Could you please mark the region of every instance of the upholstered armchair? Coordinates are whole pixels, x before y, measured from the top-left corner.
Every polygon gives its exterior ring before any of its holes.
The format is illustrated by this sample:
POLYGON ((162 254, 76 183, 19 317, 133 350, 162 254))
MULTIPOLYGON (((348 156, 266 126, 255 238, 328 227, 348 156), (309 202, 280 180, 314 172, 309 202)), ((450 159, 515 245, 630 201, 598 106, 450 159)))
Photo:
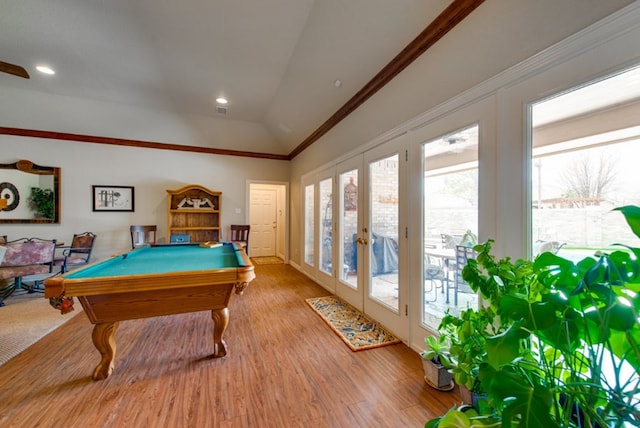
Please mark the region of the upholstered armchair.
POLYGON ((23 238, 18 240, 7 242, 4 247, 5 251, 0 266, 0 279, 3 283, 0 287, 0 306, 4 305, 3 300, 11 294, 17 289, 22 287, 22 277, 24 276, 51 273, 53 269, 54 256, 56 244, 56 240, 44 240, 37 238, 23 238), (6 280, 13 280, 12 284, 6 280))

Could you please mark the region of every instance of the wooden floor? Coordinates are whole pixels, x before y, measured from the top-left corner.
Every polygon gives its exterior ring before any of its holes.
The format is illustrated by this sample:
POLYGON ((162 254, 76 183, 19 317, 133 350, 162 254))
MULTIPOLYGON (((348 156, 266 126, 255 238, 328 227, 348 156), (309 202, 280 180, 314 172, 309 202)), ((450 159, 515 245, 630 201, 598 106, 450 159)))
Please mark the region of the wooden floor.
POLYGON ((225 358, 212 359, 212 332, 209 312, 203 312, 122 322, 116 335, 117 345, 116 366, 113 375, 104 381, 92 381, 90 376, 99 359, 91 340, 92 326, 84 314, 79 315, 4 365, 0 367, 0 427, 351 427, 421 427, 428 419, 442 414, 459 400, 458 392, 440 392, 425 386, 420 356, 403 344, 353 353, 304 302, 306 298, 327 295, 325 291, 289 265, 256 265, 257 277, 242 296, 234 296, 230 306, 230 322, 225 336, 229 351, 225 358))

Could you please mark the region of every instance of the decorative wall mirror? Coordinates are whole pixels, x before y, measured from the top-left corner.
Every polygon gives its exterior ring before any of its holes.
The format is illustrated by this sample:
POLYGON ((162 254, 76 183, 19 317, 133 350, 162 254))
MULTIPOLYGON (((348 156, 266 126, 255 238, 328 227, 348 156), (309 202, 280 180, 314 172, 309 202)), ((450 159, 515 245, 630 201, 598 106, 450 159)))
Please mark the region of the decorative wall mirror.
POLYGON ((22 160, 9 164, 0 164, 0 223, 59 223, 60 205, 60 168, 37 165, 27 160, 22 160))

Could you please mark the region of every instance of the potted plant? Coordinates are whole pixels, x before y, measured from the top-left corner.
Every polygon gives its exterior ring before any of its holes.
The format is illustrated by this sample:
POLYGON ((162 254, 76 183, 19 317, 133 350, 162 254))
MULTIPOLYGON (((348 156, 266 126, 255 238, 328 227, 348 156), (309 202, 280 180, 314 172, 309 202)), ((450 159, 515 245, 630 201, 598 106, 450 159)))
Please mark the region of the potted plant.
POLYGON ((470 405, 477 406, 479 397, 483 396, 479 376, 480 365, 487 359, 486 346, 486 339, 490 334, 488 329, 492 319, 490 311, 485 309, 478 311, 471 309, 466 309, 458 317, 447 312, 439 327, 440 337, 447 337, 451 344, 449 352, 451 371, 456 384, 458 384, 463 403, 470 405))
MULTIPOLYGON (((496 308, 496 323, 500 325, 501 333, 486 337, 486 357, 478 366, 478 377, 482 390, 487 393, 487 406, 469 414, 453 409, 444 416, 428 422, 427 427, 443 426, 500 425, 504 426, 605 427, 640 426, 640 329, 640 248, 623 247, 610 253, 597 253, 576 263, 548 252, 540 255, 532 262, 518 262, 526 274, 517 281, 505 284, 496 269, 505 265, 483 250, 491 249, 479 244, 477 261, 471 261, 463 274, 472 287, 476 287, 491 306, 496 308)), ((619 208, 636 236, 640 237, 640 207, 628 206, 619 208)))
POLYGON ((493 241, 490 240, 474 247, 478 254, 477 259, 469 259, 462 273, 463 278, 474 291, 481 293, 484 299, 482 307, 476 308, 468 308, 456 316, 447 311, 438 329, 440 334, 448 337, 451 344, 450 353, 453 374, 456 382, 459 386, 464 403, 477 408, 479 404, 479 399, 487 396, 480 382, 480 367, 488 360, 487 343, 488 338, 504 333, 509 327, 510 323, 499 317, 499 301, 506 295, 513 294, 520 295, 527 292, 532 281, 532 262, 520 260, 512 262, 510 258, 498 260, 490 254, 493 241))
POLYGON ((447 336, 441 335, 439 336, 426 336, 425 339, 426 348, 421 354, 424 371, 424 378, 425 382, 434 388, 443 391, 448 391, 452 390, 454 386, 452 381, 453 377, 449 370, 451 363, 449 355, 449 350, 450 344, 447 336))
POLYGON ((31 187, 29 200, 31 209, 33 209, 41 216, 48 219, 54 219, 54 194, 53 190, 49 189, 44 189, 36 187, 31 187))

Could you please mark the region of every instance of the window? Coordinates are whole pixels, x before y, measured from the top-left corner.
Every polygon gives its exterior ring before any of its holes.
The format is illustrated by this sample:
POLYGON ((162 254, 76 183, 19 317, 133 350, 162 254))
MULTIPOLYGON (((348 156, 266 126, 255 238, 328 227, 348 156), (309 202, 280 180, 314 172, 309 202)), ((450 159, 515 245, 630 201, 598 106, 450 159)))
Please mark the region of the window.
MULTIPOLYGON (((477 241, 478 217, 478 125, 474 125, 426 142, 422 145, 423 159, 423 192, 424 220, 423 289, 423 306, 422 323, 435 331, 447 309, 455 314, 468 307, 476 307, 479 299, 462 279, 460 273, 465 264, 456 252, 462 247, 472 247, 477 241)), ((460 254, 466 254, 463 248, 460 254)))
POLYGON ((320 269, 324 272, 330 275, 332 274, 332 254, 333 238, 332 240, 333 228, 332 199, 332 178, 323 179, 319 184, 319 194, 321 234, 320 258, 321 262, 320 269))
POLYGON ((304 231, 304 260, 306 264, 313 266, 315 265, 314 259, 315 255, 314 249, 315 241, 314 237, 315 235, 314 207, 315 207, 315 189, 314 185, 307 185, 305 188, 305 213, 304 220, 305 224, 304 231))
MULTIPOLYGON (((532 105, 531 218, 531 252, 533 257, 547 250, 576 261, 592 254, 594 249, 606 249, 613 243, 624 243, 624 236, 630 239, 623 216, 610 210, 615 207, 640 203, 640 182, 637 170, 637 160, 640 156, 640 69, 636 68, 532 105)), ((638 242, 625 242, 636 246, 638 242)))

